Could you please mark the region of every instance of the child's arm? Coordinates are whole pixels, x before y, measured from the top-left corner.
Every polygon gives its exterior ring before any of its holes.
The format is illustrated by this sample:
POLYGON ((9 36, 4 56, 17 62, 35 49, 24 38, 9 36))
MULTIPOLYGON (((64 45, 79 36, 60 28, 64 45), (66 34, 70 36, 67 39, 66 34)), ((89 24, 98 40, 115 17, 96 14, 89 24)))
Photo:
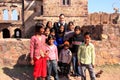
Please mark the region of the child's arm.
POLYGON ((91 58, 92 60, 91 61, 94 68, 95 62, 95 51, 94 44, 91 50, 92 55, 91 53, 91 58))
POLYGON ((58 51, 56 45, 55 48, 56 59, 58 62, 58 51))
POLYGON ((62 51, 61 49, 59 56, 59 61, 62 61, 62 51))
POLYGON ((80 66, 81 60, 81 46, 79 46, 77 54, 78 59, 78 63, 80 66))
POLYGON ((30 62, 33 66, 34 64, 33 56, 34 52, 34 46, 35 48, 34 42, 34 38, 32 37, 30 41, 30 55, 31 61, 30 62))
POLYGON ((70 64, 72 58, 72 54, 70 50, 69 53, 68 60, 68 64, 70 64))

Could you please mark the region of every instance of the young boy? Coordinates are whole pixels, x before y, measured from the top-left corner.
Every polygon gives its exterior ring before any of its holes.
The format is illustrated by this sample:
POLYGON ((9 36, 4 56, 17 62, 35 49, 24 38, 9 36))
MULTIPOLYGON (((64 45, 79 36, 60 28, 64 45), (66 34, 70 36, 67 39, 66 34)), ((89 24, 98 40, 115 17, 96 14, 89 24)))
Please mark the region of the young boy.
POLYGON ((59 64, 61 71, 62 74, 68 78, 69 78, 70 66, 72 55, 72 54, 69 48, 70 45, 68 41, 65 41, 64 44, 64 48, 60 51, 59 60, 61 63, 59 64))
POLYGON ((95 60, 95 53, 94 46, 91 42, 90 44, 90 39, 91 39, 90 35, 87 31, 84 35, 84 43, 79 46, 78 53, 78 63, 81 67, 82 70, 81 71, 82 75, 81 80, 86 80, 86 74, 85 76, 86 72, 85 73, 86 69, 88 69, 90 76, 91 80, 95 80, 95 74, 93 68, 94 68, 95 60))
POLYGON ((78 67, 78 61, 77 54, 79 46, 80 45, 81 45, 84 40, 81 30, 80 26, 76 26, 74 30, 74 34, 72 38, 69 39, 69 41, 70 41, 72 45, 71 44, 72 57, 72 61, 73 71, 73 75, 76 76, 80 76, 81 75, 80 71, 80 67, 78 67))

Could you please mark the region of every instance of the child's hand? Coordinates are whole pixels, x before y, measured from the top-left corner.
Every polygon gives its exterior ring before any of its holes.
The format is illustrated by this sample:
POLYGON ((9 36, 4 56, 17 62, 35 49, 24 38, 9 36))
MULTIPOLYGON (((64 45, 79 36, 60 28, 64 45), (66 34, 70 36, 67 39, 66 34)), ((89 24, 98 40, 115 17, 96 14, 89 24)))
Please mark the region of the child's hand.
POLYGON ((93 63, 92 65, 93 69, 95 66, 93 63))
POLYGON ((45 56, 48 56, 49 52, 49 50, 47 50, 45 54, 45 56))
POLYGON ((34 60, 33 59, 30 61, 31 65, 34 65, 34 60))
POLYGON ((82 63, 78 62, 78 66, 82 65, 80 64, 82 63))

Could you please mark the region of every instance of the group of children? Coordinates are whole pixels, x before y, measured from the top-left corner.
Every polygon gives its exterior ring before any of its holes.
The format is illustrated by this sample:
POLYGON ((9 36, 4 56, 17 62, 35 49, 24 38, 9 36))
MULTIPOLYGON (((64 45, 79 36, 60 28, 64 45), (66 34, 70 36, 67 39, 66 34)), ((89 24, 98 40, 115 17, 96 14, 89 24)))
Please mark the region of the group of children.
POLYGON ((90 44, 90 35, 87 31, 85 34, 82 34, 80 26, 76 26, 75 28, 73 22, 69 22, 67 28, 62 24, 57 24, 60 26, 58 27, 52 27, 52 22, 50 21, 49 20, 45 28, 44 29, 44 25, 40 24, 37 24, 35 28, 35 35, 31 37, 30 44, 30 50, 31 64, 34 65, 34 69, 33 73, 34 77, 34 80, 38 80, 36 79, 41 76, 42 80, 48 79, 46 80, 49 80, 53 70, 53 75, 55 80, 59 80, 58 72, 67 77, 68 77, 69 73, 72 72, 74 76, 81 76, 82 80, 86 80, 86 77, 85 72, 87 68, 89 72, 91 80, 95 80, 95 74, 93 68, 94 68, 95 60, 95 53, 94 46, 91 42, 90 44), (74 70, 71 70, 71 66, 72 68, 74 70), (59 66, 59 71, 58 69, 59 66))

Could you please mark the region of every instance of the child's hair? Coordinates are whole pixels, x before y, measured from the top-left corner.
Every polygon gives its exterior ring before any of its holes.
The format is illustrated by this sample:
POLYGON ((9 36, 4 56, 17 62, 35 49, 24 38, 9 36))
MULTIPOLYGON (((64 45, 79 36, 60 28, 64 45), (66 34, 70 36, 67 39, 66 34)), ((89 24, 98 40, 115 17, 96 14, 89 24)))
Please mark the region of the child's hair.
POLYGON ((74 24, 71 20, 68 24, 67 28, 69 31, 69 29, 72 23, 73 26, 74 24))
POLYGON ((39 32, 41 28, 44 28, 44 25, 41 23, 37 23, 35 26, 35 31, 36 33, 39 32))
POLYGON ((50 33, 54 32, 55 34, 55 29, 51 29, 50 32, 50 33))
POLYGON ((48 28, 50 31, 50 28, 49 27, 45 27, 45 32, 48 28))
POLYGON ((81 30, 80 26, 76 26, 74 30, 77 31, 75 30, 80 30, 81 32, 81 30))
POLYGON ((46 38, 46 42, 49 46, 50 45, 49 42, 49 40, 53 39, 54 41, 55 39, 56 38, 52 35, 49 35, 47 39, 46 38))
POLYGON ((87 34, 88 35, 91 37, 90 33, 88 32, 87 31, 84 35, 84 38, 87 34))
POLYGON ((73 26, 74 24, 71 20, 68 24, 69 27, 71 23, 73 26))
POLYGON ((50 22, 53 23, 50 21, 48 21, 46 25, 46 27, 50 27, 48 26, 50 22))
POLYGON ((65 28, 63 24, 61 24, 59 28, 59 32, 60 32, 60 28, 63 27, 64 27, 64 31, 62 32, 65 32, 65 28))
POLYGON ((65 46, 69 47, 70 45, 71 44, 67 41, 65 41, 64 43, 64 47, 65 46))

